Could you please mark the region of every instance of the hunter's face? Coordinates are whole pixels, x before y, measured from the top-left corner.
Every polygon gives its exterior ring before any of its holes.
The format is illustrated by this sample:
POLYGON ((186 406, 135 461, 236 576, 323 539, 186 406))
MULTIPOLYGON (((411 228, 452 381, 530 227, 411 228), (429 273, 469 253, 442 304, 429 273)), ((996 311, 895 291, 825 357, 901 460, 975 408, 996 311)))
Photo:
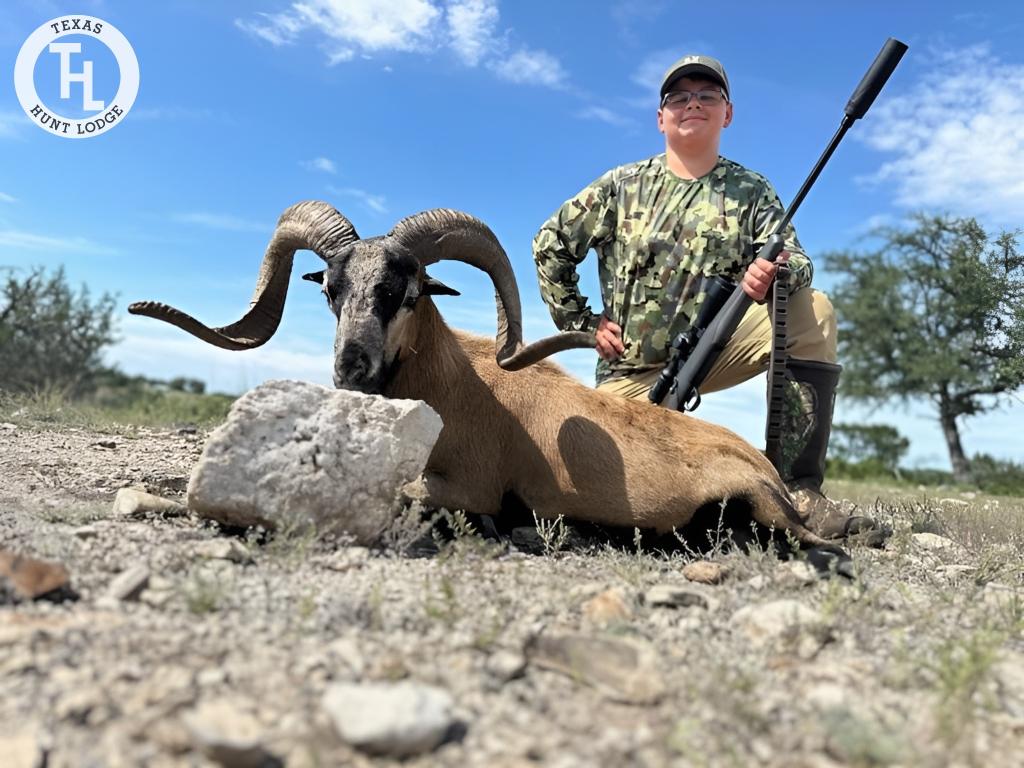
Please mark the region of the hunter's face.
POLYGON ((667 94, 667 103, 659 109, 657 115, 659 131, 664 134, 669 145, 681 151, 694 152, 717 147, 722 129, 730 124, 732 117, 732 104, 722 96, 716 104, 707 98, 699 98, 696 94, 703 92, 713 92, 721 96, 721 87, 713 81, 702 78, 683 77, 673 83, 667 94), (673 103, 672 94, 686 92, 691 94, 686 102, 678 100, 673 103))

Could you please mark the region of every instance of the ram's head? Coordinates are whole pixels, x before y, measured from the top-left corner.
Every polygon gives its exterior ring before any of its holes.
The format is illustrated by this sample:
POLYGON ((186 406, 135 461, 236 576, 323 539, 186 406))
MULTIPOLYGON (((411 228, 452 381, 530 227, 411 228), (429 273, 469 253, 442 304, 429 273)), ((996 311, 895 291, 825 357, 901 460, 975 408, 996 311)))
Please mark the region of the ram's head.
POLYGON ((326 262, 324 270, 303 276, 320 284, 336 320, 334 379, 336 387, 371 392, 382 392, 408 340, 416 302, 423 296, 458 293, 429 277, 424 268, 441 260, 458 260, 477 267, 489 274, 494 285, 497 308, 496 360, 506 370, 519 370, 561 350, 594 346, 593 334, 571 331, 554 335, 527 346, 523 346, 520 297, 510 261, 492 231, 481 221, 464 213, 443 209, 423 212, 402 220, 387 235, 361 240, 349 220, 327 203, 312 201, 293 205, 283 213, 264 256, 248 313, 231 325, 213 328, 170 306, 152 301, 132 303, 128 311, 172 323, 206 342, 225 349, 240 350, 261 346, 274 335, 281 319, 295 250, 311 249, 326 262))

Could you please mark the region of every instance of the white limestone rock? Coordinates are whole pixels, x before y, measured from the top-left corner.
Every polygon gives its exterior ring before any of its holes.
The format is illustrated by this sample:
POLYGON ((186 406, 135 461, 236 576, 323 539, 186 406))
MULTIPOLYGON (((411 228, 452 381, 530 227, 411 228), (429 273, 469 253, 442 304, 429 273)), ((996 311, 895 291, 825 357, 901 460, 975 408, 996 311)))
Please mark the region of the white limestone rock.
POLYGON ((424 402, 392 399, 295 381, 269 381, 247 393, 233 404, 226 423, 212 433, 188 485, 188 506, 203 517, 234 525, 292 529, 313 526, 320 533, 346 531, 362 544, 373 542, 393 517, 398 489, 421 474, 442 427, 440 417, 424 402))
POLYGON ((322 705, 343 741, 367 753, 397 757, 407 757, 431 751, 441 743, 455 722, 452 712, 454 705, 451 695, 443 689, 412 681, 403 681, 396 683, 337 683, 330 686, 323 696, 322 705))
POLYGON ((112 509, 114 515, 118 517, 129 517, 140 516, 150 513, 164 514, 170 516, 179 516, 185 513, 185 507, 172 500, 148 493, 137 488, 128 487, 119 489, 116 494, 112 509))

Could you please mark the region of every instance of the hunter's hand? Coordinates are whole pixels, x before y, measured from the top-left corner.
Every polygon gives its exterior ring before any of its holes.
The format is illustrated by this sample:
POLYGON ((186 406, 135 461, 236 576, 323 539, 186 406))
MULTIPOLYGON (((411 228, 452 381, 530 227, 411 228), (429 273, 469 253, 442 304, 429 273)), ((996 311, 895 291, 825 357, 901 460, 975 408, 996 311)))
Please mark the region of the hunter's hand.
POLYGON ((596 349, 601 358, 607 361, 616 360, 624 351, 620 326, 610 320, 602 314, 599 320, 599 324, 595 335, 596 341, 596 349))
POLYGON ((763 303, 777 272, 779 264, 787 262, 791 254, 787 251, 782 250, 774 263, 758 257, 748 268, 741 283, 742 288, 747 295, 757 303, 763 303))

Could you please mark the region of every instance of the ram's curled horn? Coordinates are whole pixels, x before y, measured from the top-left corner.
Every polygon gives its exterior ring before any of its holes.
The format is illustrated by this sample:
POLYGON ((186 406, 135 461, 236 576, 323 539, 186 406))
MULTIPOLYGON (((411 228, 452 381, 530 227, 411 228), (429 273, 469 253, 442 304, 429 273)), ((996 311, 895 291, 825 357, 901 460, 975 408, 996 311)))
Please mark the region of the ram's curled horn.
POLYGON ((388 235, 413 253, 424 267, 442 260, 457 260, 479 268, 488 274, 494 284, 497 309, 496 359, 499 365, 506 370, 520 370, 558 352, 576 348, 592 348, 595 344, 594 334, 585 332, 566 332, 547 337, 527 346, 523 345, 521 304, 516 280, 506 253, 489 227, 477 218, 461 212, 447 209, 433 209, 402 219, 388 235))
POLYGON ((281 216, 263 258, 249 310, 239 321, 227 326, 212 328, 175 308, 158 302, 148 301, 132 303, 128 309, 130 313, 147 316, 168 322, 217 347, 232 350, 242 350, 258 347, 270 339, 277 329, 283 312, 294 254, 299 249, 312 250, 325 261, 360 238, 347 218, 325 202, 307 201, 290 206, 281 216))

